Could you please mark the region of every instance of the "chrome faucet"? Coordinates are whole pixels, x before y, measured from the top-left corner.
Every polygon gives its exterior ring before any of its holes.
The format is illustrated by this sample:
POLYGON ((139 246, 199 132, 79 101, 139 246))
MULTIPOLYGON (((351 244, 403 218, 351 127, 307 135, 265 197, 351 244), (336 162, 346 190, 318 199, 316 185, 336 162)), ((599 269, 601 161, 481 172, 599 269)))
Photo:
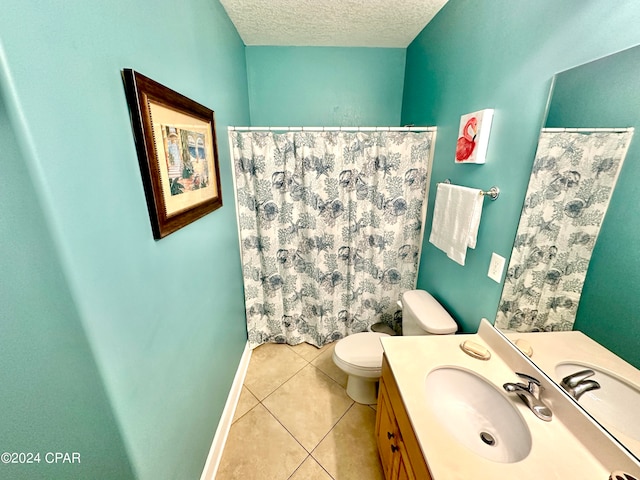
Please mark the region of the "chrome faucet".
POLYGON ((540 399, 540 395, 543 390, 539 380, 523 373, 516 372, 516 375, 526 380, 528 384, 520 383, 504 383, 503 388, 510 393, 516 393, 537 417, 545 421, 550 421, 552 417, 552 413, 549 407, 540 399))
POLYGON ((595 374, 594 370, 588 369, 580 371, 563 378, 561 382, 561 386, 577 401, 582 395, 588 391, 601 388, 600 384, 594 380, 586 380, 595 374))

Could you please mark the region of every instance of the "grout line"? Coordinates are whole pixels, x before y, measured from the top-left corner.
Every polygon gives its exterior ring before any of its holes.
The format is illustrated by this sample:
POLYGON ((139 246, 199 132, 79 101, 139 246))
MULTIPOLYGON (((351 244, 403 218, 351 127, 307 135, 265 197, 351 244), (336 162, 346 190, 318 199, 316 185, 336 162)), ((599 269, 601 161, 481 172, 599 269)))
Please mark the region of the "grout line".
MULTIPOLYGON (((294 470, 288 478, 291 478, 304 462, 307 458, 311 456, 309 451, 298 440, 280 421, 262 402, 260 402, 249 410, 250 411, 254 409, 259 405, 262 406, 267 413, 269 415, 287 432, 294 441, 300 445, 303 450, 308 454, 294 470)), ((319 462, 315 461, 319 464, 319 462)))
POLYGON ((315 365, 311 364, 314 368, 334 382, 341 388, 344 390, 346 395, 346 387, 344 386, 339 382, 324 371, 319 367, 315 365))
MULTIPOLYGON (((337 425, 344 417, 353 407, 356 403, 353 399, 351 404, 345 411, 337 420, 333 425, 327 432, 320 440, 318 443, 310 453, 310 454, 314 454, 313 453, 317 448, 324 440, 333 430, 337 425)), ((320 462, 316 459, 316 461, 320 462)))
POLYGON ((305 462, 310 459, 318 465, 327 475, 331 480, 335 480, 335 479, 326 469, 321 463, 310 454, 300 463, 300 464, 288 478, 287 480, 290 480, 296 473, 305 462))
POLYGON ((289 474, 288 480, 290 480, 296 473, 306 461, 310 456, 310 454, 309 453, 296 468, 291 474, 290 476, 289 474))
POLYGON ((262 400, 258 399, 260 404, 264 407, 267 412, 276 420, 295 441, 310 455, 310 452, 295 436, 275 415, 263 402, 272 395, 283 386, 290 381, 299 373, 305 368, 311 364, 308 361, 307 364, 302 367, 298 370, 289 378, 280 385, 273 391, 263 398, 262 400))
MULTIPOLYGON (((258 403, 252 407, 244 413, 232 421, 232 425, 242 418, 250 412, 257 406, 261 403, 255 395, 250 390, 247 386, 243 384, 243 388, 246 388, 249 393, 255 398, 258 403)), ((242 396, 242 390, 241 392, 240 396, 241 394, 242 396)))
POLYGON ((247 389, 254 397, 259 403, 260 401, 257 395, 252 391, 251 390, 246 384, 243 384, 243 387, 247 389))
MULTIPOLYGON (((263 401, 273 394, 281 387, 286 383, 287 383, 297 375, 297 373, 293 376, 261 401, 260 402, 266 410, 270 413, 272 417, 278 421, 282 426, 310 455, 317 447, 335 427, 346 414, 353 406, 356 402, 350 399, 351 403, 342 415, 336 420, 328 431, 321 438, 314 447, 310 450, 305 447, 295 436, 276 416, 268 407, 269 406, 264 405, 263 401)), ((346 396, 346 391, 344 387, 336 382, 329 376, 321 370, 313 365, 309 364, 328 378, 333 381, 344 391, 346 396)))
MULTIPOLYGON (((311 457, 322 467, 332 480, 336 479, 325 469, 320 460, 315 457, 313 453, 317 448, 324 440, 336 427, 344 418, 352 408, 356 405, 360 405, 365 407, 369 405, 361 404, 356 403, 358 402, 353 401, 351 405, 338 420, 334 425, 320 441, 311 453, 311 457)), ((383 472, 382 466, 380 464, 380 472, 383 472)), ((379 463, 381 459, 376 455, 379 463)), ((375 426, 374 428, 374 438, 375 436, 375 426)), ((377 455, 377 449, 376 452, 377 455)))
POLYGON ((281 387, 286 383, 289 381, 303 369, 311 363, 307 362, 304 358, 303 360, 305 360, 306 364, 302 366, 297 370, 289 377, 285 379, 282 383, 277 386, 262 399, 258 398, 260 397, 253 392, 251 393, 261 402, 270 396, 281 387))
POLYGON ((299 353, 293 348, 294 346, 287 344, 285 344, 289 350, 296 354, 297 355, 308 363, 310 363, 310 361, 308 360, 299 353))
MULTIPOLYGON (((300 369, 299 371, 272 392, 259 402, 265 409, 289 434, 309 455, 311 453, 295 436, 276 416, 263 402, 272 395, 283 386, 287 383, 303 369, 300 369)), ((306 368, 307 364, 305 366, 301 368, 306 368)))
MULTIPOLYGON (((295 344, 294 346, 286 344, 291 350, 302 358, 309 363, 313 362, 315 360, 323 353, 324 353, 323 349, 327 346, 326 345, 322 347, 317 347, 314 345, 310 344, 306 342, 302 342, 313 347, 317 349, 317 352, 315 356, 310 360, 309 360, 296 351, 294 350, 295 344)), ((331 344, 326 344, 329 345, 331 344)))
POLYGON ((275 415, 268 407, 261 402, 261 404, 265 409, 284 429, 310 456, 311 453, 295 436, 275 415))
POLYGON ((256 399, 259 402, 246 412, 240 417, 235 420, 237 421, 259 405, 261 405, 276 422, 282 426, 295 442, 299 444, 308 455, 302 461, 291 474, 288 478, 289 479, 297 472, 305 461, 311 457, 326 473, 331 480, 336 480, 317 458, 313 457, 313 453, 317 448, 335 428, 338 424, 357 403, 352 400, 349 406, 342 415, 338 418, 327 432, 317 443, 311 450, 308 450, 295 436, 275 415, 263 402, 291 380, 305 368, 309 365, 336 384, 346 393, 345 387, 327 373, 311 362, 318 359, 323 351, 310 361, 300 355, 287 345, 287 347, 303 359, 306 363, 281 384, 261 400, 258 397, 246 384, 242 384, 256 399))
POLYGON ((316 458, 311 455, 310 455, 317 464, 326 472, 328 476, 331 480, 335 480, 335 478, 316 458))
MULTIPOLYGON (((310 365, 310 363, 306 363, 308 364, 303 366, 281 384, 272 391, 261 400, 259 399, 261 403, 272 395, 278 390, 291 380, 305 368, 310 365)), ((256 398, 258 398, 257 395, 256 398)))

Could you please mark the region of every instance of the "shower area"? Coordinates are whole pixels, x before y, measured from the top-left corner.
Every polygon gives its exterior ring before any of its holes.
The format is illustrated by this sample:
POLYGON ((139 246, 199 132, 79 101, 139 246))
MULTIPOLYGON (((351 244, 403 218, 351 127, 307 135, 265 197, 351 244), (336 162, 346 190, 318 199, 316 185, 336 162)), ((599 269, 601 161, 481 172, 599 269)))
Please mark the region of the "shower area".
POLYGON ((233 166, 249 344, 252 348, 266 342, 295 344, 306 342, 318 347, 366 329, 379 321, 400 332, 400 310, 398 303, 403 292, 415 288, 423 236, 431 165, 436 134, 436 128, 389 128, 329 129, 289 128, 285 129, 229 127, 229 137, 233 166))

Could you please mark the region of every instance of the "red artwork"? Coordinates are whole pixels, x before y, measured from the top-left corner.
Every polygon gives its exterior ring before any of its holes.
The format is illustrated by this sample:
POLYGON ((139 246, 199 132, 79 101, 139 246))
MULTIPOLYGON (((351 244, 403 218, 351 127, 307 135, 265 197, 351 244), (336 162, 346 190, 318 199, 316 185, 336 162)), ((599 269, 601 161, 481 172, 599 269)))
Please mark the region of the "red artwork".
POLYGON ((477 118, 472 116, 466 123, 463 129, 463 135, 457 140, 456 156, 456 160, 461 161, 467 160, 473 152, 476 145, 475 140, 477 132, 477 118))
POLYGON ((493 109, 485 109, 480 111, 467 114, 461 117, 460 125, 456 147, 455 159, 455 163, 484 164, 486 155, 493 113, 493 109))

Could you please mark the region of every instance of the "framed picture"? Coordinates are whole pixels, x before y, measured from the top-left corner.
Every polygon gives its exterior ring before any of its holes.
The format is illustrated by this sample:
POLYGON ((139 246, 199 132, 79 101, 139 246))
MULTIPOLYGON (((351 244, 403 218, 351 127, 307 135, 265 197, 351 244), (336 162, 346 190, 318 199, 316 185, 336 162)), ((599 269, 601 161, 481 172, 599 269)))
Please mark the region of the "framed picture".
POLYGON ((456 147, 455 162, 461 163, 484 164, 486 157, 492 120, 494 111, 493 109, 486 109, 461 116, 458 138, 456 147))
POLYGON ((134 136, 154 238, 160 239, 198 219, 222 206, 222 201, 214 115, 212 110, 130 69, 124 69, 122 73, 131 115, 134 136))

